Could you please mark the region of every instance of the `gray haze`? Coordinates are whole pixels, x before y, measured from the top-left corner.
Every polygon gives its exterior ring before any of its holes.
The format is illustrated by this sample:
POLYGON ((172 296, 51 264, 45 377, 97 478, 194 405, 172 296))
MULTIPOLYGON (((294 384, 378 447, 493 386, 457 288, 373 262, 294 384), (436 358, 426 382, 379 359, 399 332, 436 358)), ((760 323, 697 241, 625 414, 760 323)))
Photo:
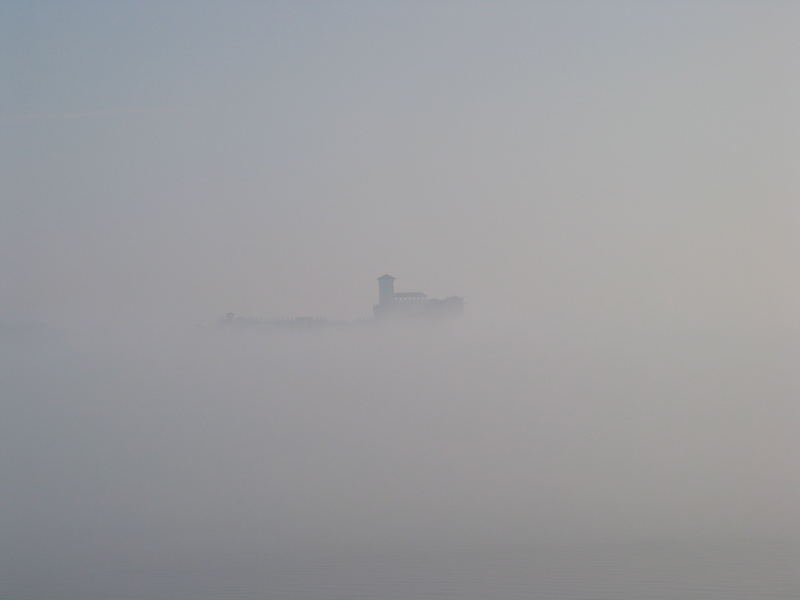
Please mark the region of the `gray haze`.
POLYGON ((0 307, 0 472, 2 476, 0 582, 38 581, 58 564, 90 569, 117 561, 212 562, 237 556, 434 547, 780 540, 797 545, 800 478, 798 472, 800 286, 797 282, 800 6, 781 2, 345 2, 4 3, 0 8, 0 182, 0 307), (428 325, 362 326, 296 334, 221 330, 213 325, 226 312, 269 318, 315 316, 347 320, 369 318, 377 296, 376 277, 388 271, 400 287, 467 299, 463 319, 428 325))

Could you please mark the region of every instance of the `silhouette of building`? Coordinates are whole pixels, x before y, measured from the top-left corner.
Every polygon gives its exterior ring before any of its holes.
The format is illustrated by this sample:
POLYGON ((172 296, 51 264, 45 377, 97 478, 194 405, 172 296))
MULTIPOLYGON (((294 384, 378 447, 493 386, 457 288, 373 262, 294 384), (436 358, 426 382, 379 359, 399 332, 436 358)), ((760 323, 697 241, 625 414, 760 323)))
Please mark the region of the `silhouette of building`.
POLYGON ((388 306, 393 300, 395 295, 394 288, 395 277, 385 274, 378 278, 379 286, 379 306, 388 306))
POLYGON ((379 290, 379 303, 373 307, 375 316, 380 319, 399 317, 436 318, 458 315, 463 313, 463 298, 454 296, 443 299, 434 299, 421 292, 394 292, 394 285, 395 277, 385 274, 378 278, 379 290))
MULTIPOLYGON (((374 314, 377 320, 400 318, 421 318, 438 319, 462 314, 464 301, 461 297, 453 296, 443 299, 430 298, 422 292, 395 292, 394 287, 395 278, 386 274, 378 278, 379 289, 378 304, 374 306, 374 314)), ((233 329, 276 331, 317 331, 325 329, 362 326, 374 321, 370 319, 361 319, 357 321, 333 321, 317 317, 300 317, 277 319, 266 319, 255 317, 238 316, 231 312, 217 322, 218 326, 233 329)))

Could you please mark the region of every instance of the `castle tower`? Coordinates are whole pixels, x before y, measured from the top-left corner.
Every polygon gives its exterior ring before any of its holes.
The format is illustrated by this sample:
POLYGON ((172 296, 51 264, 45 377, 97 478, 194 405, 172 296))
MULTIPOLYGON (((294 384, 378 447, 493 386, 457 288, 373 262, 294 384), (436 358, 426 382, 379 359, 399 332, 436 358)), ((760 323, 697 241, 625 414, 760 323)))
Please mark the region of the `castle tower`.
POLYGON ((387 274, 385 274, 378 278, 379 288, 379 306, 385 307, 393 303, 394 297, 394 282, 395 278, 387 274))

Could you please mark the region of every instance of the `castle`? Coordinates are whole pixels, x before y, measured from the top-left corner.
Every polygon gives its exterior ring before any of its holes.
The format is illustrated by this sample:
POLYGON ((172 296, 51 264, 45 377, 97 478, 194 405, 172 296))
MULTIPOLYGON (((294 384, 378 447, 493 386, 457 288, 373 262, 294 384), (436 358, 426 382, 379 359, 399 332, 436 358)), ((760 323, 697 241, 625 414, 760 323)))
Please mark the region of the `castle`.
POLYGON ((455 296, 439 299, 429 298, 423 292, 394 292, 394 285, 395 278, 387 274, 378 278, 379 290, 379 302, 373 309, 375 317, 379 319, 407 317, 430 318, 439 318, 448 316, 459 315, 463 312, 463 298, 455 296))

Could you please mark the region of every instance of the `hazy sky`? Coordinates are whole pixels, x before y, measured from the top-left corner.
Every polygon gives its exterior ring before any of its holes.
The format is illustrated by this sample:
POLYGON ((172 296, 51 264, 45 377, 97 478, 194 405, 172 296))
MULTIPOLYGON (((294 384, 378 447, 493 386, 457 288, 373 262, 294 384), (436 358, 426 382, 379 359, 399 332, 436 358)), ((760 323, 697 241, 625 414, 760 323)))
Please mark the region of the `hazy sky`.
MULTIPOLYGON (((1 538, 0 567, 16 571, 4 581, 35 581, 72 560, 93 573, 111 555, 140 557, 168 570, 203 551, 236 563, 248 550, 356 546, 485 540, 508 543, 563 539, 797 537, 800 326, 798 163, 800 156, 800 2, 587 2, 299 1, 284 2, 0 2, 0 401, 1 538), (446 327, 354 328, 290 337, 196 327, 225 315, 368 317, 377 298, 376 276, 396 275, 398 290, 465 297, 466 317, 446 327)), ((87 599, 87 594, 62 595, 66 579, 51 576, 52 597, 87 599)))
POLYGON ((521 311, 593 319, 630 314, 634 320, 705 321, 750 325, 796 323, 797 175, 800 81, 799 7, 791 2, 136 2, 4 2, 0 8, 2 238, 3 318, 61 324, 130 319, 210 320, 228 311, 265 316, 316 315, 343 318, 367 316, 375 299, 375 276, 391 272, 399 288, 465 296, 474 315, 521 311))

